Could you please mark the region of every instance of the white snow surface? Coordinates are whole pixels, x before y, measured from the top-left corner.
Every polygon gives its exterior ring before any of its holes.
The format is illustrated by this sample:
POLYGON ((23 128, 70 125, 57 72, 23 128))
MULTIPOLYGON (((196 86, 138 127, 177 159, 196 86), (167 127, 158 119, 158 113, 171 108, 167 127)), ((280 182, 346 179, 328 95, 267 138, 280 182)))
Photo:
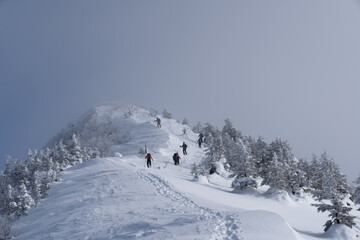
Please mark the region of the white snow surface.
MULTIPOLYGON (((196 141, 198 135, 189 130, 183 135, 183 125, 172 119, 162 119, 162 128, 158 129, 148 111, 131 105, 124 105, 120 107, 102 106, 96 108, 98 121, 105 117, 111 116, 119 131, 127 134, 131 140, 124 145, 115 146, 111 149, 116 157, 100 158, 90 160, 63 172, 61 182, 52 184, 47 197, 38 205, 14 223, 14 230, 19 240, 48 240, 67 239, 71 240, 100 239, 213 239, 281 240, 304 240, 327 239, 352 240, 359 239, 359 230, 357 226, 352 229, 342 226, 334 226, 327 233, 323 234, 323 224, 328 220, 327 213, 317 213, 316 208, 310 205, 313 201, 310 197, 296 198, 284 193, 267 193, 268 187, 262 186, 256 190, 234 191, 231 187, 231 179, 227 179, 225 170, 221 169, 220 175, 216 174, 194 180, 190 172, 191 165, 201 160, 205 155, 204 149, 198 148, 196 141), (153 168, 146 168, 144 156, 137 155, 139 148, 144 146, 145 142, 154 158, 153 168), (172 154, 177 151, 181 154, 180 166, 175 166, 172 161, 172 154), (188 155, 183 155, 180 146, 184 140, 188 146, 188 155), (135 114, 130 117, 123 117, 129 108, 135 114)), ((356 211, 352 213, 359 215, 356 211)))

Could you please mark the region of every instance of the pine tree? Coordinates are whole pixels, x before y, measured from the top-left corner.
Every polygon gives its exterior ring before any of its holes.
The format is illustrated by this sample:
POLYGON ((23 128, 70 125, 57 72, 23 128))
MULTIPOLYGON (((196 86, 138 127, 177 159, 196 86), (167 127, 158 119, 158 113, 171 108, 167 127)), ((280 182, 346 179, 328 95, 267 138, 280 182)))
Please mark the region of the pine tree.
POLYGON ((231 153, 231 147, 234 143, 234 142, 230 136, 226 133, 222 133, 221 135, 222 143, 222 150, 224 157, 228 160, 229 157, 231 153))
POLYGON ((303 175, 301 178, 302 178, 302 185, 306 188, 310 188, 311 184, 310 185, 310 181, 312 174, 312 170, 310 165, 309 162, 306 161, 306 159, 299 159, 298 167, 301 171, 303 175))
POLYGON ((82 162, 87 160, 88 159, 83 159, 84 157, 83 149, 81 147, 78 139, 75 133, 73 133, 71 142, 67 150, 68 150, 70 157, 70 161, 71 165, 75 165, 82 162))
POLYGON ((167 110, 169 109, 164 109, 161 115, 163 116, 161 117, 168 119, 172 119, 172 114, 167 110))
POLYGON ((13 239, 15 234, 13 233, 11 229, 12 225, 12 220, 10 216, 2 216, 0 220, 0 239, 5 240, 9 240, 13 239))
POLYGON ((344 205, 343 200, 345 199, 343 195, 339 194, 340 195, 335 195, 330 199, 331 203, 331 204, 326 203, 314 204, 312 205, 318 207, 318 211, 324 212, 327 211, 329 212, 329 215, 328 215, 331 219, 327 221, 324 225, 324 230, 325 232, 330 229, 330 227, 334 224, 341 224, 345 225, 350 228, 351 228, 356 225, 354 221, 357 217, 355 216, 350 215, 351 208, 344 205))
MULTIPOLYGON (((277 160, 283 169, 284 175, 285 184, 286 188, 282 190, 290 191, 294 194, 299 192, 302 185, 304 173, 299 170, 298 165, 298 161, 292 153, 289 144, 285 141, 280 138, 276 138, 276 140, 270 143, 269 147, 268 156, 266 156, 270 159, 274 159, 269 157, 276 154, 277 160)), ((271 164, 268 159, 266 164, 271 164)), ((269 167, 265 165, 265 170, 269 167)))
POLYGON ((251 155, 248 150, 246 146, 240 138, 234 142, 232 137, 231 140, 231 144, 226 159, 230 166, 231 171, 233 171, 232 176, 236 176, 231 186, 237 189, 241 189, 247 187, 251 187, 256 188, 257 184, 253 177, 255 170, 255 166, 251 155))
POLYGON ((189 125, 189 122, 185 117, 182 122, 183 125, 189 125))
POLYGON ((322 202, 318 204, 312 204, 317 207, 318 211, 324 212, 326 211, 330 212, 329 216, 331 219, 326 222, 324 231, 326 231, 334 224, 341 224, 351 227, 355 225, 354 220, 357 217, 349 215, 352 208, 345 206, 343 200, 348 196, 349 187, 346 181, 345 176, 341 174, 339 168, 328 155, 324 152, 321 156, 318 164, 319 168, 319 179, 321 187, 320 189, 316 189, 312 192, 318 201, 326 200, 330 200, 331 204, 327 202, 322 202))
POLYGON ((53 160, 51 156, 52 152, 50 149, 51 148, 46 148, 43 152, 42 158, 43 157, 42 161, 42 165, 41 169, 46 172, 50 170, 53 164, 53 160))
POLYGON ((208 145, 206 146, 211 146, 214 142, 214 138, 215 138, 218 133, 219 135, 219 130, 214 127, 210 122, 207 122, 205 125, 205 126, 202 131, 204 135, 204 143, 208 145))
POLYGON ((20 183, 21 182, 23 182, 28 185, 28 181, 29 177, 31 174, 28 169, 26 165, 23 163, 22 163, 15 159, 14 161, 10 160, 7 163, 7 165, 5 171, 6 178, 8 179, 9 184, 10 184, 16 188, 20 183))
MULTIPOLYGON (((354 195, 354 203, 356 204, 360 204, 360 176, 356 179, 355 183, 356 185, 354 195)), ((360 211, 360 207, 358 210, 360 211)))
POLYGON ((61 141, 55 145, 55 149, 52 155, 53 160, 56 162, 58 162, 60 167, 61 171, 65 170, 70 164, 69 159, 70 159, 70 155, 66 147, 63 143, 63 140, 59 140, 61 141))
POLYGON ((310 187, 314 189, 323 189, 322 182, 322 169, 320 168, 320 164, 318 158, 315 154, 313 154, 311 163, 310 164, 309 174, 310 178, 310 187))
POLYGON ((5 213, 6 204, 7 196, 7 186, 8 184, 7 179, 5 174, 0 170, 0 215, 4 215, 5 213))
POLYGON ((193 125, 192 131, 195 133, 201 133, 203 128, 201 123, 199 120, 194 127, 193 125))
POLYGON ((159 113, 158 111, 154 109, 150 109, 149 113, 151 117, 156 117, 160 114, 159 113))
POLYGON ((130 107, 126 113, 124 113, 124 117, 127 118, 129 118, 135 115, 136 109, 135 111, 134 107, 130 107))
POLYGON ((207 135, 208 137, 209 143, 208 148, 206 152, 206 157, 202 163, 202 164, 206 170, 211 171, 211 169, 216 169, 216 162, 217 162, 221 159, 223 155, 221 154, 223 153, 222 148, 222 139, 218 130, 209 125, 208 124, 210 130, 209 131, 207 135))
POLYGON ((30 172, 33 172, 33 166, 35 165, 34 162, 34 156, 31 149, 28 150, 27 159, 26 158, 25 163, 28 168, 30 172))
POLYGON ((15 212, 15 215, 19 217, 20 216, 24 214, 27 214, 27 211, 31 208, 35 206, 35 202, 33 198, 30 196, 24 183, 21 183, 18 188, 17 193, 15 197, 17 205, 15 212))
POLYGON ((4 212, 4 215, 10 215, 16 211, 18 206, 16 200, 16 192, 14 188, 9 184, 8 183, 6 191, 6 195, 3 212, 4 212))
POLYGON ((57 162, 55 162, 52 167, 52 169, 50 169, 47 173, 47 178, 52 180, 50 182, 56 181, 56 182, 60 181, 60 173, 61 169, 59 163, 57 162))
POLYGON ((36 149, 34 152, 34 156, 33 169, 42 171, 43 161, 44 157, 43 155, 43 151, 41 150, 37 151, 36 149))
POLYGON ((195 179, 199 179, 198 178, 200 175, 205 176, 208 171, 205 168, 203 164, 199 164, 193 163, 191 167, 191 169, 190 173, 193 174, 195 179))
POLYGON ((288 184, 286 180, 286 175, 284 167, 284 164, 278 160, 278 157, 276 153, 274 153, 272 159, 269 163, 266 168, 266 174, 264 178, 263 179, 262 185, 268 185, 273 188, 276 188, 280 190, 287 190, 288 188, 288 184))
POLYGON ((236 142, 237 140, 240 136, 239 132, 234 128, 232 123, 230 119, 228 118, 226 119, 225 120, 225 124, 222 130, 222 134, 223 134, 227 133, 232 140, 236 142))
POLYGON ((259 136, 256 142, 253 143, 251 147, 252 149, 253 156, 253 160, 255 164, 257 170, 255 174, 257 175, 255 176, 260 176, 261 174, 261 172, 265 164, 265 159, 268 152, 268 144, 265 142, 263 137, 261 136, 259 136))
POLYGON ((41 177, 39 171, 35 171, 31 179, 31 190, 33 198, 36 204, 37 203, 41 200, 41 199, 43 196, 41 182, 41 177))

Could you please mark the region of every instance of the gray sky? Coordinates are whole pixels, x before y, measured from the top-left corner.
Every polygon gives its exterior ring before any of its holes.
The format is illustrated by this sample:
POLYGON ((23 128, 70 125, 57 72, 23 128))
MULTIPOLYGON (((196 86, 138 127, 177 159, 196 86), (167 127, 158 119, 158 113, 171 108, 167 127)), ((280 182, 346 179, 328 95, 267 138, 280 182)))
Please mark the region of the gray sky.
POLYGON ((60 0, 56 1, 40 0, 1 0, 0 6, 0 157, 3 163, 6 154, 23 159, 29 148, 39 148, 63 127, 94 105, 110 101, 119 101, 162 110, 166 107, 179 119, 186 117, 193 123, 199 120, 221 126, 228 115, 236 127, 245 133, 257 137, 260 132, 268 142, 279 136, 288 140, 298 158, 304 157, 311 158, 312 153, 320 154, 326 149, 352 181, 360 172, 359 134, 360 112, 357 106, 360 101, 360 3, 354 0, 315 0, 203 1, 122 1, 60 0))

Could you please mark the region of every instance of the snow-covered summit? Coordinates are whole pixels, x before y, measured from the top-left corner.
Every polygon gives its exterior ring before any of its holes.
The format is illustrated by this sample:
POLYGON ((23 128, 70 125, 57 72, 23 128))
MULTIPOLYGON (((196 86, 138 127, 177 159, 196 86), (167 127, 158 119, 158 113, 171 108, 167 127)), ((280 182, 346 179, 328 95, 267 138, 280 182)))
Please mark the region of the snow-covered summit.
POLYGON ((138 106, 129 104, 120 104, 116 103, 96 106, 84 114, 75 122, 71 123, 52 139, 46 146, 50 146, 62 139, 65 141, 71 138, 74 132, 79 138, 83 145, 101 150, 101 156, 112 156, 116 151, 120 151, 124 154, 136 154, 142 146, 143 149, 146 143, 150 149, 155 149, 165 144, 169 137, 161 131, 154 131, 155 121, 155 116, 162 117, 153 110, 147 110, 138 106), (157 141, 148 141, 150 136, 157 141))
POLYGON ((344 239, 355 240, 358 229, 339 228, 323 234, 323 224, 327 218, 326 214, 317 213, 315 207, 311 206, 312 199, 283 197, 275 198, 264 193, 268 190, 265 185, 252 192, 235 192, 231 187, 231 181, 224 172, 207 176, 201 181, 195 181, 190 173, 191 165, 205 158, 205 151, 196 144, 198 134, 192 132, 188 126, 171 119, 164 118, 154 112, 132 105, 113 104, 97 106, 58 134, 53 140, 66 139, 74 133, 78 135, 84 145, 99 148, 103 151, 104 157, 93 159, 71 168, 63 173, 61 182, 52 184, 47 197, 41 201, 39 205, 15 222, 14 229, 18 235, 17 239, 80 239, 213 239, 284 240, 344 239), (152 168, 146 168, 144 156, 140 150, 146 146, 154 159, 152 168), (179 152, 181 156, 180 165, 174 166, 172 158, 173 152, 179 152), (184 141, 188 146, 188 155, 183 155, 180 146, 184 141), (155 121, 156 115, 162 119, 162 127, 158 128, 155 121))

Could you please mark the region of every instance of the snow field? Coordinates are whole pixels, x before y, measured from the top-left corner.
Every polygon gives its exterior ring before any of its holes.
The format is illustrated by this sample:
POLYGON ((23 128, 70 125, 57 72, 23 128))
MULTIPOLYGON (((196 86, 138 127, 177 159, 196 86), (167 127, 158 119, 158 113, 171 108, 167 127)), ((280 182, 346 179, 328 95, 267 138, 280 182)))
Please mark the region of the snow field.
POLYGON ((95 121, 113 121, 119 130, 119 136, 126 136, 127 142, 111 147, 111 153, 114 157, 93 159, 70 169, 62 174, 62 182, 52 184, 48 197, 42 200, 38 207, 30 210, 27 216, 22 217, 15 224, 14 228, 18 235, 17 239, 37 239, 41 240, 64 239, 74 240, 79 239, 152 239, 156 240, 175 239, 206 239, 216 240, 220 239, 275 240, 356 240, 359 227, 352 230, 340 226, 323 235, 323 225, 327 219, 327 214, 317 213, 316 208, 311 206, 312 200, 308 198, 295 198, 288 195, 273 195, 265 194, 267 187, 263 186, 257 190, 236 192, 231 188, 231 180, 223 177, 227 174, 205 176, 199 181, 194 181, 190 171, 191 164, 204 158, 205 152, 197 146, 197 135, 189 130, 185 136, 183 130, 184 126, 171 119, 162 119, 162 128, 158 129, 147 111, 136 107, 123 106, 116 109, 104 106, 98 108, 95 121), (146 145, 154 158, 153 168, 145 168, 145 159, 137 152, 146 145), (180 165, 175 167, 171 157, 177 150, 181 156, 180 165), (183 155, 180 146, 184 141, 188 146, 188 155, 183 155), (124 119, 124 113, 129 114, 124 119))

